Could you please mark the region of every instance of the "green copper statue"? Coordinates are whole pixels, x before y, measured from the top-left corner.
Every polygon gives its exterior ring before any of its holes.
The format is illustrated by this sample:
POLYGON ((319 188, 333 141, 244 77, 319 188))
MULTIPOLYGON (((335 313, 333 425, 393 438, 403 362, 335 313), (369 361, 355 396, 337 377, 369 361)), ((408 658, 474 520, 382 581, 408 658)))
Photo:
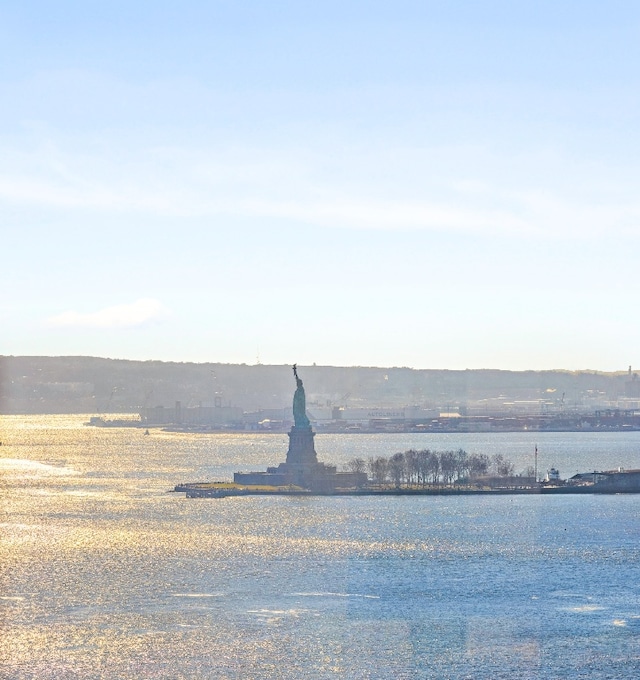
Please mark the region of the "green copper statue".
POLYGON ((293 364, 293 370, 297 387, 293 399, 293 411, 295 427, 302 427, 306 428, 310 427, 310 422, 306 414, 306 398, 302 380, 298 377, 296 364, 293 364))

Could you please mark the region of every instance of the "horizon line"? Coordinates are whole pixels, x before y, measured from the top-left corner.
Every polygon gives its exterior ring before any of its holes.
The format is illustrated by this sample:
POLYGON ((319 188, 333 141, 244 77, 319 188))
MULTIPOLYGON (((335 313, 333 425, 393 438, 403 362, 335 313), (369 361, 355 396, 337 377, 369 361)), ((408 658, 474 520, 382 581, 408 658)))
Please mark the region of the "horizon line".
POLYGON ((308 364, 296 362, 288 363, 266 363, 262 362, 252 363, 242 362, 178 360, 154 359, 131 359, 127 358, 72 354, 68 355, 24 355, 0 354, 0 359, 93 359, 97 360, 146 363, 209 365, 242 366, 249 367, 291 367, 294 363, 305 368, 322 368, 392 370, 429 371, 471 372, 494 371, 520 373, 532 372, 537 373, 549 372, 601 374, 610 375, 627 375, 633 373, 631 365, 626 369, 614 370, 608 370, 588 368, 577 369, 561 368, 532 368, 522 369, 487 367, 477 368, 419 368, 410 366, 350 365, 318 364, 314 362, 308 364))

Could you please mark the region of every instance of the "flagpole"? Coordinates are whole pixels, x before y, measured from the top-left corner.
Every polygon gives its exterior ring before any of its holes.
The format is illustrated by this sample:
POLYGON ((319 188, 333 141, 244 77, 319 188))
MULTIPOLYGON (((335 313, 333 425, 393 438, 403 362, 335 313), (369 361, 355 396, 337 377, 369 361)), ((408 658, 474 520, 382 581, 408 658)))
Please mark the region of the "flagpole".
POLYGON ((534 473, 536 484, 538 480, 538 448, 536 443, 535 447, 535 451, 534 460, 535 461, 534 468, 534 473))

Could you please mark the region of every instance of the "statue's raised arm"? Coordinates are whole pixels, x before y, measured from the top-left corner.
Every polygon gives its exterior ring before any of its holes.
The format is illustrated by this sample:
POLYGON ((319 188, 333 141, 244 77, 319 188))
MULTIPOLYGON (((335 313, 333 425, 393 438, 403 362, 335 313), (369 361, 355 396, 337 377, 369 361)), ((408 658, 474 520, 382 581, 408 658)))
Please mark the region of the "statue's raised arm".
POLYGON ((296 427, 310 427, 310 422, 306 414, 306 398, 302 380, 299 377, 297 371, 297 365, 294 363, 293 368, 294 375, 296 382, 296 390, 293 399, 293 407, 294 423, 296 427))

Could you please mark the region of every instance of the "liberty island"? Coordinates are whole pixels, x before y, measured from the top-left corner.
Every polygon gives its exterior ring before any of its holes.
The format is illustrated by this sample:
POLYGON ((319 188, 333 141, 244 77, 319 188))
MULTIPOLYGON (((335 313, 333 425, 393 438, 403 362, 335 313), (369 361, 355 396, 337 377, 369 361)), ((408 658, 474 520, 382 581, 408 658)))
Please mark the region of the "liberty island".
MULTIPOLYGON (((303 382, 294 363, 292 368, 296 385, 292 406, 294 422, 288 435, 289 444, 285 462, 264 471, 234 472, 233 482, 194 482, 175 485, 173 491, 186 493, 187 498, 220 498, 243 495, 440 495, 531 494, 640 493, 640 470, 614 470, 606 472, 578 474, 568 481, 560 480, 557 470, 551 469, 554 474, 541 481, 536 476, 516 475, 512 472, 499 472, 497 477, 487 475, 486 466, 483 474, 471 474, 466 477, 458 472, 457 480, 453 473, 445 476, 442 462, 443 483, 438 482, 437 473, 428 484, 424 469, 415 475, 414 484, 410 482, 411 475, 406 475, 406 483, 402 486, 403 471, 397 471, 391 484, 374 472, 371 481, 364 470, 364 460, 360 459, 361 465, 339 473, 337 467, 318 461, 314 443, 315 434, 306 411, 306 397, 303 382)), ((470 473, 473 468, 464 450, 458 452, 446 451, 439 454, 454 460, 466 461, 466 468, 470 473)), ((422 456, 438 456, 438 452, 412 450, 405 453, 417 460, 422 456)), ((385 469, 405 464, 396 457, 404 458, 401 453, 383 462, 385 469)))

